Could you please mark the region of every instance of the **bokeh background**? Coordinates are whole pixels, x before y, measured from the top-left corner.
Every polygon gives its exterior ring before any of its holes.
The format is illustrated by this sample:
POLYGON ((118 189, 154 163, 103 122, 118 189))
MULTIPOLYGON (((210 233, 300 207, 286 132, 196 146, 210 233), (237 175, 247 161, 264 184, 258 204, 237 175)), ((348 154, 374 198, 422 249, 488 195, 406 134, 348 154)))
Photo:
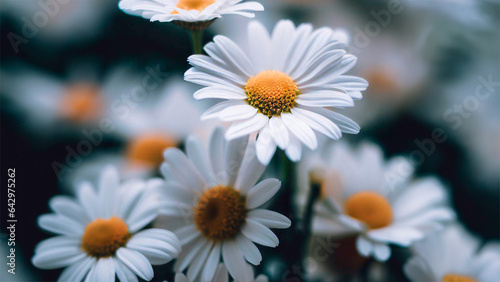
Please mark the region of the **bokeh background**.
MULTIPOLYGON (((1 151, 2 209, 1 257, 6 253, 6 178, 8 168, 16 169, 16 233, 17 281, 56 280, 60 270, 42 271, 33 267, 30 261, 36 243, 50 236, 37 227, 36 219, 41 214, 49 212, 48 199, 59 193, 72 193, 72 186, 83 178, 92 177, 106 161, 116 164, 129 174, 130 144, 147 129, 169 130, 174 143, 181 144, 187 128, 201 133, 210 126, 197 123, 199 113, 209 105, 195 101, 191 95, 197 87, 182 81, 182 74, 188 69, 187 58, 191 53, 189 34, 180 27, 167 23, 155 23, 125 14, 117 8, 117 0, 1 0, 0 5, 0 76, 1 151), (102 134, 102 140, 75 159, 69 157, 71 150, 83 149, 82 140, 90 140, 88 133, 102 125, 95 122, 103 117, 113 120, 114 129, 102 134), (125 119, 117 118, 117 107, 125 105, 124 99, 145 81, 148 76, 154 86, 144 90, 144 98, 123 109, 135 112, 125 119), (185 120, 183 113, 187 112, 195 119, 185 120)), ((363 99, 344 113, 362 126, 360 134, 348 137, 349 143, 371 141, 380 145, 387 156, 408 155, 417 166, 417 175, 438 175, 448 187, 459 219, 469 231, 485 240, 498 240, 500 236, 500 30, 500 0, 433 0, 412 1, 400 0, 262 0, 266 10, 255 17, 271 29, 278 20, 286 18, 298 24, 310 22, 316 27, 327 26, 349 32, 350 51, 359 58, 353 73, 367 79, 370 85, 363 99)), ((207 43, 217 33, 243 42, 248 19, 228 16, 216 21, 206 32, 204 39, 207 43)), ((408 256, 403 251, 394 253, 386 267, 382 280, 403 281, 407 279, 400 269, 408 256)), ((155 267, 155 280, 171 279, 168 267, 155 267)), ((158 175, 157 169, 144 169, 134 173, 151 176, 158 175)), ((14 278, 7 275, 2 262, 1 281, 14 278)), ((282 256, 289 250, 277 248, 282 256)))

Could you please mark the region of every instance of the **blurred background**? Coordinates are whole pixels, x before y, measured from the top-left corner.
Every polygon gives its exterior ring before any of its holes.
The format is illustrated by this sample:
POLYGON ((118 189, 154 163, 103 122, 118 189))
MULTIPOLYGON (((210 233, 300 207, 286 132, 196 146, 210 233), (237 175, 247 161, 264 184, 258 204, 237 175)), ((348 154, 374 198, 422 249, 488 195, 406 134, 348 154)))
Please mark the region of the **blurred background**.
MULTIPOLYGON (((207 134, 211 125, 199 123, 199 114, 209 106, 191 98, 197 87, 181 80, 183 73, 188 69, 187 58, 191 53, 189 34, 177 25, 149 21, 128 15, 118 9, 116 0, 2 0, 0 4, 1 48, 0 63, 1 164, 2 185, 6 184, 7 168, 16 168, 16 233, 17 281, 56 280, 61 270, 42 271, 33 267, 30 261, 36 243, 51 236, 39 229, 36 220, 39 215, 49 212, 48 199, 59 193, 71 194, 74 186, 83 179, 92 179, 104 163, 116 164, 125 176, 157 176, 162 150, 169 146, 179 146, 188 132, 207 134)), ((271 29, 279 19, 290 19, 296 23, 311 23, 316 27, 327 26, 349 32, 350 51, 359 58, 353 73, 368 80, 370 85, 362 100, 343 113, 362 125, 360 134, 348 137, 349 142, 371 141, 380 145, 387 156, 406 155, 416 164, 418 175, 438 175, 449 188, 459 219, 469 231, 486 241, 500 239, 500 1, 494 0, 261 0, 266 10, 255 17, 271 29)), ((245 42, 247 18, 226 16, 207 29, 204 39, 207 43, 217 33, 240 42, 245 42)), ((406 281, 401 268, 408 256, 396 252, 384 268, 385 280, 406 281)), ((1 249, 6 248, 6 192, 2 188, 2 218, 1 249)), ((155 280, 172 279, 166 267, 155 267, 155 280)), ((4 276, 6 264, 2 263, 1 281, 13 278, 4 276)))

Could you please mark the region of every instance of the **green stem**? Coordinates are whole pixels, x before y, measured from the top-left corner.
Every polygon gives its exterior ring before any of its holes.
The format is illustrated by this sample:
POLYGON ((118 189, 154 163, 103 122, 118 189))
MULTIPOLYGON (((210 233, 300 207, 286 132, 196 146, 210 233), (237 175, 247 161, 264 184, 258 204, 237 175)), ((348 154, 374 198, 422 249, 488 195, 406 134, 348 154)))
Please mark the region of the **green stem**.
POLYGON ((193 53, 194 54, 202 54, 202 46, 203 34, 204 30, 191 30, 190 32, 192 41, 193 53))

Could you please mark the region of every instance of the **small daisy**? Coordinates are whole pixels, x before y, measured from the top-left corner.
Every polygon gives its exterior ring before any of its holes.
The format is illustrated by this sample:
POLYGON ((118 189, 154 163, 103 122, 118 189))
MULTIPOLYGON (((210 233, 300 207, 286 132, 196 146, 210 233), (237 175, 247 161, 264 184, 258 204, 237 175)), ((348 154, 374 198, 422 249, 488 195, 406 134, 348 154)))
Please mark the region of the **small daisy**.
POLYGON ((440 228, 447 222, 454 218, 454 213, 447 205, 447 194, 442 185, 434 177, 409 181, 413 170, 411 165, 403 158, 395 158, 386 163, 381 150, 376 146, 366 144, 356 151, 352 150, 341 144, 336 144, 331 151, 322 154, 323 160, 305 160, 299 169, 299 184, 303 191, 307 191, 308 184, 307 173, 311 167, 322 165, 324 169, 324 175, 321 179, 321 200, 316 207, 317 212, 313 222, 313 232, 319 235, 327 235, 340 237, 348 235, 357 235, 356 247, 359 253, 365 257, 372 255, 379 261, 385 261, 390 257, 391 251, 388 244, 394 244, 407 247, 412 243, 423 238, 430 232, 440 228))
POLYGON ((229 140, 254 133, 259 134, 256 144, 258 160, 267 165, 278 147, 284 150, 291 161, 298 161, 301 157, 303 144, 312 150, 316 149, 318 143, 315 131, 335 140, 342 136, 342 132, 355 134, 359 132, 359 127, 355 122, 327 108, 334 107, 341 108, 354 106, 353 99, 360 99, 368 84, 364 79, 344 74, 356 64, 356 58, 344 51, 345 44, 334 39, 335 34, 329 27, 316 30, 308 23, 296 27, 291 21, 283 20, 276 25, 271 37, 261 23, 251 22, 248 27, 248 45, 241 48, 225 36, 216 36, 213 41, 205 46, 205 50, 209 56, 199 55, 191 55, 188 60, 193 67, 185 73, 185 80, 205 86, 194 94, 195 99, 211 98, 228 100, 217 104, 203 114, 202 119, 216 118, 232 124, 227 131, 225 137, 229 140))
POLYGON ((86 276, 86 281, 115 281, 115 275, 122 281, 137 281, 136 276, 148 281, 154 277, 152 265, 164 264, 177 257, 180 251, 180 243, 178 239, 172 232, 161 229, 152 229, 140 230, 155 219, 161 203, 155 200, 157 194, 153 191, 162 181, 158 179, 151 180, 147 182, 133 179, 120 185, 118 171, 111 166, 104 169, 96 192, 89 183, 81 185, 76 200, 63 196, 54 197, 50 202, 50 206, 54 213, 40 216, 38 222, 41 228, 60 235, 40 242, 36 248, 32 262, 36 267, 44 269, 52 269, 66 267, 59 278, 60 281, 82 281, 86 276))
POLYGON ((411 281, 432 281, 455 282, 484 282, 497 281, 500 277, 500 245, 498 242, 494 243, 489 243, 480 248, 481 243, 478 238, 474 237, 461 226, 457 224, 431 236, 422 241, 415 243, 411 248, 414 254, 404 266, 404 271, 411 281))
POLYGON ((255 157, 252 143, 247 146, 248 140, 247 136, 225 142, 222 130, 217 127, 210 138, 208 154, 196 138, 190 136, 186 143, 187 156, 175 147, 164 152, 165 162, 161 168, 166 180, 164 196, 167 202, 163 211, 166 228, 173 231, 179 237, 184 248, 179 257, 174 268, 176 272, 182 272, 187 269, 188 280, 210 281, 213 277, 221 259, 234 279, 244 281, 250 281, 252 276, 245 266, 245 260, 254 265, 259 265, 262 257, 260 252, 254 243, 275 248, 279 242, 277 237, 269 228, 288 228, 291 224, 290 220, 281 214, 261 208, 280 189, 281 183, 278 179, 266 179, 257 183, 265 168, 255 157))
MULTIPOLYGON (((217 282, 228 282, 229 278, 227 269, 223 263, 220 263, 218 266, 213 278, 212 281, 217 282)), ((190 282, 190 280, 182 273, 177 273, 175 277, 175 282, 190 282)), ((260 275, 250 280, 252 282, 268 282, 268 278, 264 275, 260 275)), ((253 273, 253 269, 250 265, 246 264, 246 268, 248 268, 248 271, 252 273, 251 277, 254 277, 253 273)))
POLYGON ((169 22, 173 22, 182 26, 188 29, 204 29, 214 20, 223 16, 232 14, 252 18, 255 16, 253 11, 263 11, 264 9, 260 3, 252 1, 241 3, 243 0, 121 0, 119 3, 119 8, 130 14, 141 16, 152 21, 169 22))

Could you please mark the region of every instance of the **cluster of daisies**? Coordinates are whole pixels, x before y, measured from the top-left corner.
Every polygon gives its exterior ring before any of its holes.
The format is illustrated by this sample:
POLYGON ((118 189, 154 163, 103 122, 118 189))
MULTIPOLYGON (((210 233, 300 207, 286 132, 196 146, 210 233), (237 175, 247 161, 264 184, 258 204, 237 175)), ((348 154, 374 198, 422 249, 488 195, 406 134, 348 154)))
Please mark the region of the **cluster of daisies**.
MULTIPOLYGON (((268 281, 262 274, 255 277, 254 270, 264 260, 258 245, 275 248, 280 240, 271 229, 286 229, 292 226, 291 215, 283 215, 267 208, 281 187, 280 179, 261 178, 279 147, 291 162, 298 162, 293 202, 300 214, 311 206, 311 189, 319 189, 317 198, 312 204, 311 230, 315 236, 355 236, 357 253, 383 262, 391 257, 391 244, 410 248, 414 255, 403 268, 408 277, 416 281, 487 281, 498 274, 499 245, 479 247, 478 240, 459 227, 443 228, 456 219, 443 186, 436 178, 414 179, 412 165, 404 157, 386 161, 377 146, 368 143, 355 150, 342 142, 331 144, 330 139, 339 140, 343 134, 357 134, 361 128, 353 121, 335 111, 339 108, 352 107, 368 86, 367 80, 346 74, 356 65, 356 57, 348 53, 348 45, 330 28, 315 29, 309 24, 296 25, 283 19, 270 34, 260 22, 251 22, 247 29, 248 43, 243 46, 220 34, 202 48, 207 55, 197 54, 187 58, 191 67, 185 74, 184 80, 203 86, 192 93, 195 99, 213 99, 217 102, 200 116, 201 120, 216 119, 223 125, 206 134, 178 134, 176 139, 150 136, 130 148, 129 154, 140 156, 154 168, 160 167, 163 178, 122 178, 120 169, 112 166, 104 167, 97 182, 81 182, 76 189, 76 198, 56 196, 49 203, 52 213, 39 217, 39 227, 58 235, 40 243, 35 250, 32 264, 43 269, 64 268, 60 281, 126 281, 151 280, 155 277, 152 265, 166 264, 174 260, 175 281, 268 281), (466 245, 459 242, 465 236, 471 237, 470 250, 457 248, 466 245), (186 152, 176 148, 181 141, 186 152)), ((216 19, 229 14, 254 17, 253 11, 264 10, 260 3, 234 0, 122 0, 118 5, 126 12, 155 21, 172 22, 194 32, 205 29, 216 19)), ((184 108, 177 106, 177 120, 181 120, 184 108)), ((133 127, 135 118, 131 118, 124 124, 133 127)))

